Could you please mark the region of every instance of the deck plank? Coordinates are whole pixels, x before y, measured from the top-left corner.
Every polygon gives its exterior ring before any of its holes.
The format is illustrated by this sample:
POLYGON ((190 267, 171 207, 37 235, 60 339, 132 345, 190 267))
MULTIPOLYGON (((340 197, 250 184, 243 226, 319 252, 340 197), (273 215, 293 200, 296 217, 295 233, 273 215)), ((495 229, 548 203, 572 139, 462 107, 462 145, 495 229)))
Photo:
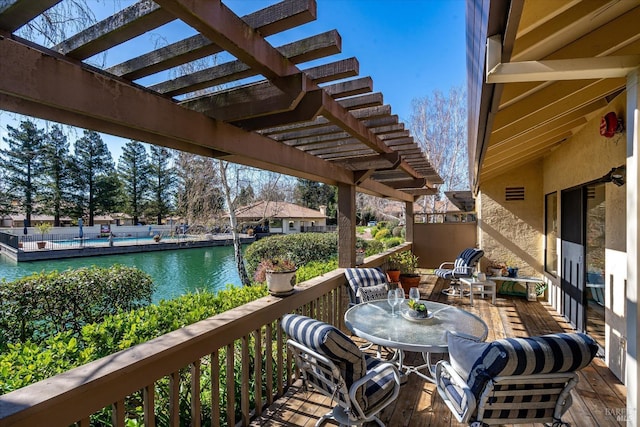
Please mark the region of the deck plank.
MULTIPOLYGON (((571 331, 570 325, 545 302, 530 302, 521 297, 498 295, 496 305, 491 304, 490 297, 474 299, 474 307, 470 306, 469 299, 444 295, 441 291, 447 287, 444 281, 438 280, 434 276, 424 275, 420 288, 422 298, 457 306, 481 317, 487 323, 489 330, 487 341, 507 337, 522 337, 567 331, 571 331)), ((574 426, 624 426, 623 422, 617 421, 616 417, 626 406, 626 389, 606 366, 604 360, 596 358, 589 366, 579 372, 580 381, 572 393, 573 403, 563 420, 574 426)), ((379 415, 386 426, 461 427, 439 396, 434 385, 411 374, 406 383, 402 385, 399 398, 379 415)), ((253 422, 251 426, 298 426, 313 426, 319 417, 330 410, 331 400, 317 393, 305 392, 301 386, 301 381, 296 381, 285 395, 264 412, 263 416, 253 422)), ((407 353, 407 362, 422 357, 419 353, 407 353)), ((541 423, 523 425, 531 427, 544 427, 541 423)), ((383 352, 383 359, 391 356, 383 352)), ((377 425, 369 422, 366 427, 377 425)), ((329 426, 338 425, 328 421, 329 426)), ((356 342, 360 339, 353 337, 356 342)))

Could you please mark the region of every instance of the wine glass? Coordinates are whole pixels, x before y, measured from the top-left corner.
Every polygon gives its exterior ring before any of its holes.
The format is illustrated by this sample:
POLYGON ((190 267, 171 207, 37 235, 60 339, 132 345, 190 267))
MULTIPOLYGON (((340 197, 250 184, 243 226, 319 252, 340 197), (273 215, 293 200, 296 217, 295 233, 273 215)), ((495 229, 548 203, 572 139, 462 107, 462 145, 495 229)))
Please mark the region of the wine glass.
POLYGON ((396 287, 396 292, 398 300, 398 304, 401 308, 405 298, 405 293, 403 288, 399 287, 397 289, 396 287))
POLYGON ((412 287, 409 292, 409 298, 415 303, 417 303, 420 299, 420 293, 418 288, 416 287, 412 287))
POLYGON ((395 290, 390 290, 389 289, 387 298, 388 302, 392 309, 392 317, 397 317, 397 314, 395 314, 395 306, 399 304, 397 289, 395 290))

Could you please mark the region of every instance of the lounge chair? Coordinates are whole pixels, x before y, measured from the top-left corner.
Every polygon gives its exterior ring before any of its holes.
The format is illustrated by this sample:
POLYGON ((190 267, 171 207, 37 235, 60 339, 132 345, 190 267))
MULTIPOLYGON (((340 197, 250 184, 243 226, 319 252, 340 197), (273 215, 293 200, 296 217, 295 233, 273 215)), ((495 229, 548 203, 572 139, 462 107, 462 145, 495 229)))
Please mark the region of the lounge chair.
POLYGON ((481 343, 449 333, 448 337, 449 361, 440 361, 436 366, 436 383, 438 392, 458 422, 474 425, 518 424, 527 423, 550 423, 557 427, 567 425, 560 420, 572 403, 570 391, 578 382, 576 371, 589 365, 599 348, 593 339, 583 333, 563 333, 527 338, 514 338, 502 339, 487 343, 481 343))
POLYGON ((459 284, 457 279, 472 277, 474 271, 479 261, 484 254, 484 250, 473 248, 467 248, 452 262, 444 262, 435 271, 435 275, 441 278, 446 279, 451 281, 449 289, 442 290, 444 294, 451 295, 456 295, 461 293, 455 285, 459 284))
POLYGON ((341 425, 358 425, 372 421, 384 426, 377 416, 380 412, 398 397, 400 386, 400 377, 397 368, 391 362, 384 362, 361 352, 355 343, 335 327, 320 321, 303 316, 290 314, 283 317, 282 328, 288 337, 287 344, 294 356, 297 367, 301 370, 303 380, 316 391, 331 398, 336 405, 331 411, 320 418, 314 425, 318 426, 330 419, 334 419, 341 425))

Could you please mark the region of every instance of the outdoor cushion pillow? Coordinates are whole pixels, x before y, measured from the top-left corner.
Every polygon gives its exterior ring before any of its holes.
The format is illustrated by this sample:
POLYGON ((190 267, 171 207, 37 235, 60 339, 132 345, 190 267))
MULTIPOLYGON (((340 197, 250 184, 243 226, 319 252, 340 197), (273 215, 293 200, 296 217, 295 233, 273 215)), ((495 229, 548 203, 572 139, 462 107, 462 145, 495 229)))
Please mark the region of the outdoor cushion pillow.
POLYGON ((483 354, 486 349, 491 343, 479 342, 475 340, 448 332, 447 335, 448 347, 451 367, 460 375, 463 380, 467 381, 474 364, 483 354))
POLYGON ((386 299, 387 297, 388 288, 386 284, 380 284, 378 285, 358 288, 356 295, 359 298, 360 302, 366 302, 375 300, 386 299))
MULTIPOLYGON (((384 272, 379 268, 347 268, 345 271, 345 276, 347 280, 353 296, 356 296, 359 288, 373 286, 387 283, 386 276, 384 272)), ((360 303, 361 301, 356 297, 356 301, 352 301, 352 303, 360 303)))

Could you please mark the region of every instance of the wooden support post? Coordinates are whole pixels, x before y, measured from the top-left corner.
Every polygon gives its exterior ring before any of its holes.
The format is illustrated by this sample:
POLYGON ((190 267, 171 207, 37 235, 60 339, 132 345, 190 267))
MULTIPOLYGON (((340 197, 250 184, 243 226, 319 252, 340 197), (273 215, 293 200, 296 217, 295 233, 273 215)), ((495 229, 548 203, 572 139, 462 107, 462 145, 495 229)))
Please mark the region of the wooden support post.
POLYGON ((627 397, 626 420, 629 426, 637 427, 638 423, 638 407, 640 403, 640 396, 638 392, 638 359, 640 352, 640 332, 638 314, 638 303, 640 299, 640 294, 638 284, 640 253, 640 240, 639 236, 640 228, 640 201, 639 197, 640 179, 640 145, 640 69, 636 69, 627 76, 627 117, 626 121, 627 133, 627 175, 626 179, 627 203, 627 240, 626 244, 627 254, 626 331, 627 338, 626 349, 626 373, 625 384, 627 388, 627 397))
POLYGON ((405 240, 408 242, 414 242, 414 214, 413 207, 414 201, 406 201, 405 204, 405 240))
POLYGON ((347 184, 338 184, 338 265, 341 269, 355 266, 355 243, 356 239, 355 234, 356 219, 355 204, 355 186, 347 184))

